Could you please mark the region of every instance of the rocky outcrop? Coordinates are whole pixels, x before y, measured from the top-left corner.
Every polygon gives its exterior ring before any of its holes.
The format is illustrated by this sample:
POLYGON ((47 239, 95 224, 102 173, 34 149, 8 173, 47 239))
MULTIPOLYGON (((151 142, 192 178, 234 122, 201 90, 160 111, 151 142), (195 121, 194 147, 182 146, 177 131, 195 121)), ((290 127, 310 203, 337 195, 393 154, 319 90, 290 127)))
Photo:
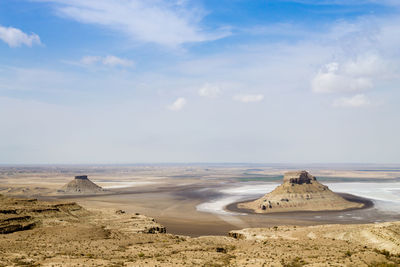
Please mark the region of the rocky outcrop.
MULTIPOLYGON (((131 234, 134 233, 157 234, 158 233, 166 233, 166 228, 162 225, 156 222, 155 219, 137 213, 135 214, 129 214, 122 210, 116 210, 118 211, 108 213, 106 217, 105 215, 103 223, 108 225, 107 229, 114 231, 118 231, 131 234)), ((105 213, 104 209, 101 213, 105 213)))
POLYGON ((5 234, 32 229, 49 219, 53 219, 57 218, 62 219, 73 219, 77 216, 87 214, 87 211, 75 203, 63 203, 39 201, 36 199, 19 199, 0 196, 0 234, 5 234))
POLYGON ((129 214, 122 210, 112 211, 103 210, 99 212, 86 210, 79 205, 73 202, 59 202, 39 201, 35 199, 20 199, 5 197, 0 195, 0 234, 7 234, 19 231, 28 230, 41 226, 53 226, 59 224, 65 225, 69 224, 90 223, 103 225, 107 225, 107 229, 113 232, 122 232, 130 234, 135 233, 155 234, 160 233, 166 233, 166 228, 157 222, 152 218, 139 214, 129 214))
POLYGON ((400 222, 388 222, 384 223, 368 224, 359 225, 355 224, 351 225, 323 225, 306 227, 292 226, 278 226, 267 228, 249 228, 238 230, 233 230, 229 232, 229 236, 237 239, 264 242, 278 239, 291 241, 295 243, 310 241, 317 243, 320 242, 325 242, 328 240, 338 240, 357 243, 361 244, 364 248, 368 247, 388 252, 399 255, 400 251, 400 222))
POLYGON ((33 228, 37 225, 37 221, 33 218, 30 216, 9 216, 11 217, 6 217, 0 218, 0 234, 5 234, 12 233, 17 231, 28 230, 33 228))
POLYGON ((245 235, 238 231, 230 231, 228 234, 228 236, 233 238, 236 239, 245 239, 246 237, 245 235))
POLYGON ((364 206, 364 204, 356 202, 352 202, 345 199, 340 195, 333 192, 326 186, 318 182, 315 177, 305 171, 298 171, 285 173, 283 183, 274 190, 257 200, 245 203, 240 203, 237 207, 245 209, 250 209, 257 213, 269 213, 295 211, 312 211, 335 210, 343 210, 355 208, 360 208, 364 206))
POLYGON ((75 194, 83 194, 100 193, 105 191, 104 189, 94 183, 90 180, 89 181, 88 177, 85 175, 81 176, 75 176, 75 179, 70 182, 62 187, 58 192, 60 193, 75 194))
POLYGON ((283 180, 284 183, 299 184, 310 184, 317 179, 306 171, 292 171, 294 172, 289 172, 285 173, 283 180))

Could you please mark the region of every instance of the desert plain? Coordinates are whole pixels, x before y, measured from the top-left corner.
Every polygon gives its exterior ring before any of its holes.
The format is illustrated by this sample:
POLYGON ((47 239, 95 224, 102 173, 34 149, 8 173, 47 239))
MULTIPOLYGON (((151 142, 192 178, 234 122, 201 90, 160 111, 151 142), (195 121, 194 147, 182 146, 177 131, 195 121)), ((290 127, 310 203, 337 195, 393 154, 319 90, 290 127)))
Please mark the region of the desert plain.
POLYGON ((37 205, 55 205, 51 203, 76 203, 79 214, 69 210, 62 210, 55 214, 38 214, 28 209, 23 212, 35 219, 35 226, 30 229, 0 235, 1 265, 88 266, 167 266, 172 265, 193 266, 397 266, 400 262, 400 217, 399 202, 400 166, 304 166, 229 164, 192 164, 164 165, 32 166, 1 166, 0 171, 0 193, 8 204, 10 199, 37 199, 37 205), (347 194, 370 204, 363 208, 339 211, 287 212, 272 214, 255 214, 237 209, 237 203, 255 199, 271 191, 280 184, 285 171, 306 169, 335 192, 347 194), (105 189, 102 193, 71 194, 60 192, 61 188, 78 175, 88 175, 89 179, 105 189), (167 229, 161 231, 152 229, 167 229))

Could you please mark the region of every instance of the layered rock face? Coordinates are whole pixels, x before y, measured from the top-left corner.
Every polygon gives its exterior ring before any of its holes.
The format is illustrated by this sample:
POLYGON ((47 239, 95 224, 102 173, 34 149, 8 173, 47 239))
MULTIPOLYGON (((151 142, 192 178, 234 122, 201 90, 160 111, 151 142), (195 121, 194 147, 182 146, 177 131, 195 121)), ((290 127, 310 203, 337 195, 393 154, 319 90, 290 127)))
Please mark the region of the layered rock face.
POLYGON ((271 213, 278 212, 301 211, 313 211, 336 210, 343 210, 355 208, 361 208, 365 204, 348 201, 338 194, 334 193, 326 186, 318 182, 315 177, 305 171, 298 171, 285 173, 283 183, 274 190, 257 200, 245 203, 239 203, 238 208, 250 209, 257 213, 271 213))
POLYGON ((59 225, 85 225, 88 223, 94 226, 98 224, 102 226, 107 225, 105 228, 109 230, 117 230, 126 233, 144 233, 149 234, 166 233, 166 228, 157 222, 152 218, 138 214, 128 214, 121 210, 115 212, 110 210, 105 210, 101 212, 90 212, 74 202, 55 202, 43 201, 35 199, 23 199, 11 198, 0 195, 0 234, 7 234, 26 230, 30 230, 39 227, 53 227, 59 225))
POLYGON ((284 183, 299 184, 310 184, 313 182, 311 181, 316 181, 316 178, 310 174, 306 171, 295 171, 293 172, 289 172, 285 173, 283 181, 284 183))
POLYGON ((39 201, 36 199, 17 199, 5 197, 0 195, 0 234, 4 234, 31 229, 46 222, 50 219, 52 220, 56 219, 73 219, 77 216, 87 215, 87 212, 82 207, 73 202, 65 203, 51 202, 39 201))
POLYGON ((106 191, 101 187, 90 181, 86 175, 82 176, 75 176, 75 179, 70 182, 64 186, 58 192, 72 194, 78 193, 82 193, 86 194, 91 193, 98 193, 106 191))
MULTIPOLYGON (((230 231, 229 236, 237 239, 269 243, 273 240, 286 240, 297 243, 300 242, 311 241, 315 243, 317 250, 322 244, 326 245, 329 241, 344 241, 354 243, 359 243, 364 248, 368 247, 381 250, 386 250, 396 255, 400 254, 400 222, 388 222, 386 223, 364 224, 360 225, 355 224, 341 225, 323 225, 307 227, 291 226, 277 226, 269 228, 250 228, 230 231)), ((293 265, 297 267, 302 265, 293 265)), ((341 246, 344 247, 343 243, 341 246)))

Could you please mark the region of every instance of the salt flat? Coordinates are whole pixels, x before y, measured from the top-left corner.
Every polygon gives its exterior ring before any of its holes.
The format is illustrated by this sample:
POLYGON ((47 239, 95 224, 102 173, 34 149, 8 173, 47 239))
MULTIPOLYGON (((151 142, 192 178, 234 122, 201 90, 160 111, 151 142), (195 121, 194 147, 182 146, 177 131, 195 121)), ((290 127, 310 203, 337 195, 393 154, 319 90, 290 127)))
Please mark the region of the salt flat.
POLYGON ((46 199, 69 198, 88 208, 121 208, 133 213, 138 212, 155 218, 172 233, 183 234, 195 236, 213 234, 225 235, 230 230, 252 227, 259 227, 279 225, 311 225, 333 223, 369 223, 400 220, 398 189, 400 184, 397 178, 400 172, 392 171, 361 171, 355 167, 353 172, 347 168, 334 170, 313 168, 312 174, 321 175, 324 184, 328 185, 333 191, 352 194, 372 199, 375 205, 371 209, 347 212, 330 212, 300 213, 260 216, 227 211, 226 206, 235 202, 257 198, 273 190, 280 182, 282 173, 294 167, 249 166, 243 165, 236 166, 216 165, 150 165, 146 166, 72 166, 50 167, 2 167, 0 174, 0 193, 19 196, 33 196, 46 199), (108 189, 108 194, 64 196, 57 194, 57 190, 78 174, 88 174, 91 180, 108 189))

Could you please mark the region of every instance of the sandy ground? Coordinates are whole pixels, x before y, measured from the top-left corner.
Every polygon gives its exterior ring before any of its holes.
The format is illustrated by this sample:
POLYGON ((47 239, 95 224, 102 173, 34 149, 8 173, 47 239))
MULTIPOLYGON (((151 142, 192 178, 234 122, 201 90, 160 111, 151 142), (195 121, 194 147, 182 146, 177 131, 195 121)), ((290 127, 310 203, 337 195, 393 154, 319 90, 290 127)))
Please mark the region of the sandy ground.
POLYGON ((204 236, 196 238, 165 233, 165 228, 151 218, 141 215, 105 208, 98 210, 87 210, 74 203, 63 201, 42 201, 22 199, 14 199, 0 196, 2 210, 0 224, 2 232, 0 236, 0 266, 154 266, 273 266, 277 267, 314 266, 358 266, 367 267, 400 266, 400 222, 372 224, 330 225, 302 227, 296 226, 276 226, 268 228, 251 228, 234 231, 225 236, 204 236), (31 223, 27 225, 26 216, 31 223))
MULTIPOLYGON (((400 214, 385 214, 383 219, 382 213, 373 208, 353 211, 279 214, 265 216, 261 215, 248 214, 212 213, 198 211, 196 207, 200 204, 218 197, 221 189, 228 188, 244 181, 270 180, 279 181, 281 174, 290 168, 286 167, 255 166, 206 166, 202 165, 188 166, 174 166, 165 165, 161 166, 74 166, 48 167, 0 167, 0 193, 26 197, 33 196, 43 199, 66 199, 75 201, 84 207, 89 209, 108 208, 122 209, 128 212, 144 214, 152 217, 166 227, 169 233, 193 236, 210 235, 225 235, 232 230, 255 227, 272 227, 278 225, 312 225, 338 223, 346 224, 353 223, 370 223, 384 219, 389 221, 400 220, 400 214), (104 187, 110 189, 106 195, 77 196, 68 196, 57 194, 56 190, 72 179, 76 175, 88 174, 91 180, 104 187)), ((400 175, 400 169, 392 166, 386 171, 373 166, 368 170, 360 170, 362 166, 352 171, 347 166, 341 170, 318 169, 313 167, 313 174, 342 181, 348 179, 372 179, 386 181, 395 181, 400 175)))

